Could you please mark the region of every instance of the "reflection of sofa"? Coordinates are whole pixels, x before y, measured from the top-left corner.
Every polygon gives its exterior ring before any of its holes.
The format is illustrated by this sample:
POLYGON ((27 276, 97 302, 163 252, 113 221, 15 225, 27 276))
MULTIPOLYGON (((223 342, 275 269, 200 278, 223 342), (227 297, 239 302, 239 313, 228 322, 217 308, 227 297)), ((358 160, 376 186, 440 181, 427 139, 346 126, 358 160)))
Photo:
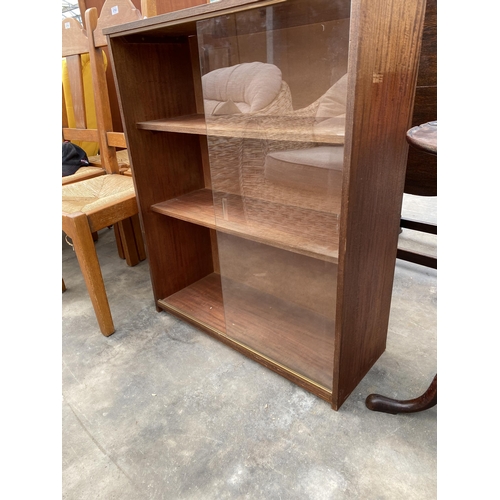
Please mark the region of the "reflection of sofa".
POLYGON ((245 63, 225 68, 221 68, 208 73, 202 77, 205 113, 208 119, 212 116, 248 114, 256 113, 260 115, 277 114, 284 114, 292 111, 292 105, 289 87, 282 79, 281 69, 272 64, 257 62, 245 63))
POLYGON ((328 212, 337 211, 337 200, 331 201, 340 193, 343 153, 343 146, 330 147, 317 141, 321 134, 332 133, 342 136, 345 128, 346 76, 342 77, 322 96, 306 108, 294 111, 289 87, 282 79, 281 71, 275 65, 255 62, 215 70, 202 77, 203 90, 213 190, 241 195, 245 198, 245 211, 249 219, 262 217, 259 200, 265 200, 284 205, 293 205, 328 212), (310 142, 296 141, 283 136, 280 117, 287 123, 300 127, 306 137, 310 137, 310 142), (266 138, 258 139, 251 133, 256 122, 266 138), (222 137, 214 131, 222 126, 229 128, 228 137, 222 137), (230 132, 239 131, 238 138, 230 132))
POLYGON ((306 195, 311 192, 339 196, 342 180, 343 156, 343 147, 321 146, 316 147, 272 152, 266 155, 264 171, 266 180, 284 186, 301 190, 306 195))
POLYGON ((310 105, 300 110, 294 111, 294 116, 299 117, 310 117, 313 133, 318 139, 318 135, 323 136, 327 133, 344 135, 345 131, 345 118, 347 99, 347 74, 345 74, 318 99, 310 105))
MULTIPOLYGON (((277 185, 289 187, 301 191, 307 196, 307 192, 316 192, 320 194, 339 197, 342 183, 343 151, 343 146, 327 146, 313 143, 295 144, 289 144, 286 150, 271 151, 266 155, 264 167, 264 175, 268 181, 277 185)), ((327 141, 328 135, 345 136, 345 120, 347 93, 347 74, 341 78, 324 94, 309 106, 293 113, 294 117, 301 121, 305 132, 310 133, 318 141, 327 141)))
POLYGON ((293 111, 290 91, 288 85, 283 81, 281 72, 276 65, 258 62, 251 62, 214 70, 202 77, 205 116, 206 120, 212 185, 213 190, 243 195, 243 170, 258 157, 262 165, 264 155, 262 151, 262 141, 254 139, 244 139, 246 128, 256 117, 289 114, 293 111), (224 137, 213 133, 215 127, 222 127, 228 129, 228 135, 224 137))

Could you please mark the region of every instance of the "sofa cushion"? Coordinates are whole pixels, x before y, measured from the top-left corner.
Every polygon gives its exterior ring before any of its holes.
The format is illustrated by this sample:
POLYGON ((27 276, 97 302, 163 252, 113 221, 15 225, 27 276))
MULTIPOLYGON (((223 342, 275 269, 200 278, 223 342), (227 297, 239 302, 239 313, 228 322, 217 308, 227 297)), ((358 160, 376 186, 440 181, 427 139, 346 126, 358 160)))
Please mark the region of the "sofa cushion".
POLYGON ((205 111, 205 115, 211 115, 216 107, 221 103, 232 101, 242 113, 249 113, 258 111, 266 107, 277 97, 282 85, 282 77, 281 70, 276 66, 272 64, 257 62, 239 64, 231 67, 217 69, 206 74, 202 78, 205 111))
POLYGON ((326 142, 329 136, 345 136, 345 123, 346 118, 345 114, 329 118, 318 120, 314 123, 313 128, 313 133, 316 140, 326 142))
POLYGON ((237 105, 231 100, 228 101, 219 102, 214 108, 211 114, 214 115, 226 115, 241 114, 241 112, 237 105))
POLYGON ((305 149, 270 152, 265 158, 265 178, 272 182, 300 189, 311 190, 319 192, 327 192, 333 190, 339 192, 341 187, 344 147, 319 146, 305 149))
POLYGON ((345 115, 346 111, 347 93, 347 74, 346 74, 338 80, 323 96, 318 107, 316 114, 316 119, 319 120, 333 117, 341 115, 345 115))

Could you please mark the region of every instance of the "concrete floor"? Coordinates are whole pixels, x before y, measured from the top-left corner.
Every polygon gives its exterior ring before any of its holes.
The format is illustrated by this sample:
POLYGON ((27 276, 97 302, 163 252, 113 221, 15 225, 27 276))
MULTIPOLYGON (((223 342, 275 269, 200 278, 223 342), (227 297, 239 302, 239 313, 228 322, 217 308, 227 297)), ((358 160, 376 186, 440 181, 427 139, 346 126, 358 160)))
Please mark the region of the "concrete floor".
MULTIPOLYGON (((436 440, 437 406, 425 412, 396 416, 368 411, 363 401, 372 392, 407 400, 424 393, 436 372, 436 271, 397 260, 387 347, 386 351, 337 413, 328 404, 173 316, 155 311, 147 261, 131 268, 118 258, 112 230, 103 230, 96 245, 117 332, 107 338, 100 333, 74 253, 63 243, 63 275, 68 289, 62 296, 62 428, 63 450, 62 490, 64 499, 176 500, 247 499, 317 500, 328 499, 431 500, 437 497, 437 475, 436 440)), ((404 196, 404 215, 436 221, 436 200, 404 196)), ((401 236, 401 246, 436 252, 436 238, 404 230, 401 236)))

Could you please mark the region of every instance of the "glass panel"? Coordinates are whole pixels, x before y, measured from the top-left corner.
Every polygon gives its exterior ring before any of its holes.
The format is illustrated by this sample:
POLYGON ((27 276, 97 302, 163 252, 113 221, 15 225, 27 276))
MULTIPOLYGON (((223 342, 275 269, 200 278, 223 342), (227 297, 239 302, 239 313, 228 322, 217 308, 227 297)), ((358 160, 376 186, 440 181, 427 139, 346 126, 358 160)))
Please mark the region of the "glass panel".
POLYGON ((200 21, 197 25, 212 193, 215 211, 218 252, 227 336, 314 382, 331 390, 333 372, 333 349, 338 249, 338 228, 342 180, 347 86, 347 62, 349 35, 349 2, 323 0, 296 1, 200 21))

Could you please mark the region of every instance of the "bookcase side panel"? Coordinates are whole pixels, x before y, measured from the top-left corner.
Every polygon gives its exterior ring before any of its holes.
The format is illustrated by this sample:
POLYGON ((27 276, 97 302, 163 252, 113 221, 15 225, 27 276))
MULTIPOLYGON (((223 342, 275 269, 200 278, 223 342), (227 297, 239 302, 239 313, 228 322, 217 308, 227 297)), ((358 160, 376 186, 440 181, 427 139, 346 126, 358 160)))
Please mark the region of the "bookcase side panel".
POLYGON ((345 169, 343 181, 340 235, 338 289, 333 394, 332 406, 338 409, 385 349, 392 291, 407 154, 406 132, 409 127, 412 114, 426 0, 355 0, 352 7, 351 50, 349 57, 349 96, 347 110, 345 169))
POLYGON ((212 254, 209 230, 205 228, 163 217, 151 211, 152 205, 204 187, 203 162, 200 140, 197 135, 156 132, 137 129, 136 122, 196 113, 196 100, 190 49, 187 37, 163 38, 142 41, 139 37, 111 38, 111 47, 133 175, 144 230, 155 300, 163 298, 201 278, 213 270, 212 254))

